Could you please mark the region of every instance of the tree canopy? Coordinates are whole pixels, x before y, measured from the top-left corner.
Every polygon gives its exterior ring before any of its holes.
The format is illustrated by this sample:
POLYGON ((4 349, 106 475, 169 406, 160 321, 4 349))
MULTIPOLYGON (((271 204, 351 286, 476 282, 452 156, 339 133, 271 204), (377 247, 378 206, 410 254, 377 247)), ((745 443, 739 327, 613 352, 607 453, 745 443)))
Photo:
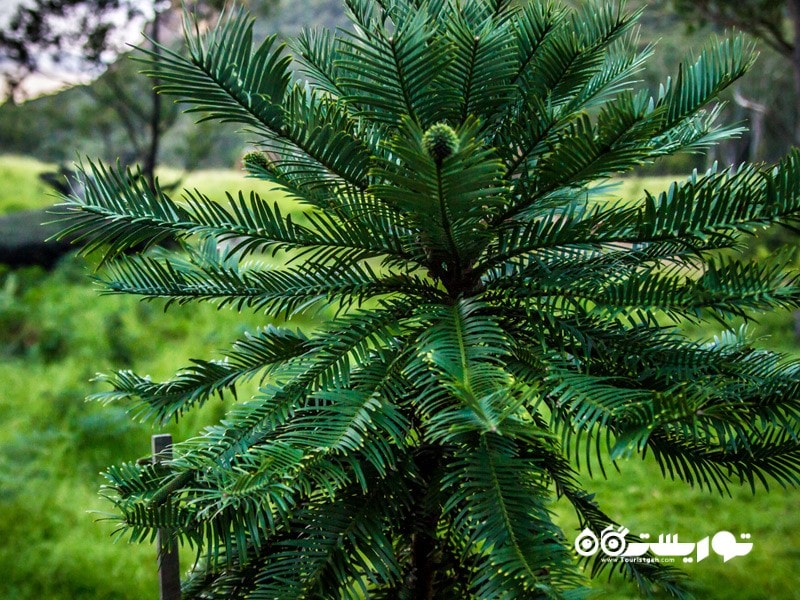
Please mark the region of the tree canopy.
POLYGON ((0 64, 11 94, 31 75, 46 70, 54 77, 73 77, 79 72, 89 70, 98 75, 126 50, 126 43, 135 42, 145 23, 153 17, 157 5, 131 0, 33 0, 33 2, 20 3, 5 26, 0 31, 0 64))

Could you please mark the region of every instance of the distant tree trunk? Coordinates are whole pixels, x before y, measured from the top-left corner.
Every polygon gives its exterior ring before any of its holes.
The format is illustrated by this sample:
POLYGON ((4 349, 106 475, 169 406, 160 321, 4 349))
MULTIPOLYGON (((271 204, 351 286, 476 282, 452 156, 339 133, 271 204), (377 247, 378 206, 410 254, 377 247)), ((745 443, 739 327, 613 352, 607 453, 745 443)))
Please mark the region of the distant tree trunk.
POLYGON ((794 43, 792 49, 790 60, 792 65, 795 96, 795 125, 794 138, 795 144, 800 145, 800 0, 788 0, 787 4, 790 17, 793 34, 794 43))
MULTIPOLYGON (((160 140, 162 128, 162 118, 161 95, 154 90, 160 83, 158 79, 153 78, 153 88, 151 92, 151 110, 149 126, 150 138, 146 156, 144 157, 143 174, 152 189, 155 185, 155 170, 157 165, 160 140)), ((161 14, 157 9, 151 27, 151 38, 153 42, 153 50, 156 60, 160 55, 160 49, 158 45, 160 42, 160 30, 161 14)))
POLYGON ((764 120, 767 111, 767 107, 763 104, 754 101, 744 97, 738 89, 734 91, 734 100, 736 104, 749 111, 750 115, 750 136, 747 151, 748 154, 746 158, 747 162, 755 162, 760 156, 760 148, 763 140, 764 120))

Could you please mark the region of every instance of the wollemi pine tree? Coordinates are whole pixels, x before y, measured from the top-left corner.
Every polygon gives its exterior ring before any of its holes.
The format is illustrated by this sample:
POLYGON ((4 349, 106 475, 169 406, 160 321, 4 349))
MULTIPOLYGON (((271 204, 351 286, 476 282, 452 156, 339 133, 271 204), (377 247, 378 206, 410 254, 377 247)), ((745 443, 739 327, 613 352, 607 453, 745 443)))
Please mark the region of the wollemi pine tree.
MULTIPOLYGON (((712 42, 653 95, 633 89, 636 75, 652 50, 638 45, 635 13, 603 1, 573 11, 545 1, 467 0, 346 0, 353 28, 341 32, 305 31, 286 48, 272 36, 253 48, 252 23, 241 11, 231 10, 208 33, 187 22, 187 55, 163 48, 152 68, 161 89, 207 119, 240 123, 258 146, 244 161, 249 174, 295 197, 304 212, 290 217, 256 194, 211 199, 194 190, 175 200, 129 171, 89 162, 84 168, 85 197, 65 200, 66 233, 82 235, 88 252, 102 252, 106 290, 180 304, 205 301, 280 318, 313 314, 321 321, 312 332, 271 324, 240 339, 218 360, 199 359, 163 383, 124 370, 105 377, 112 389, 98 398, 126 404, 137 417, 166 423, 253 378, 262 383, 254 397, 233 403, 223 421, 174 446, 175 458, 164 465, 122 464, 105 473, 121 531, 142 542, 161 529, 197 550, 198 561, 184 583, 184 598, 569 598, 586 590, 578 555, 551 515, 556 495, 572 504, 582 525, 597 534, 615 524, 576 476, 588 463, 647 453, 670 476, 710 490, 800 482, 800 361, 755 347, 739 332, 702 342, 677 327, 684 321, 729 323, 764 310, 800 307, 800 288, 786 252, 755 263, 740 258, 743 241, 776 222, 793 227, 800 219, 800 153, 794 151, 776 166, 746 165, 694 174, 657 195, 617 199, 602 182, 667 155, 702 149, 739 132, 718 124, 718 94, 743 74, 754 59, 752 49, 741 37, 712 42), (177 250, 152 249, 167 238, 178 242, 177 250)), ((586 561, 591 572, 617 568, 647 591, 655 586, 683 596, 681 572, 659 564, 586 561)))

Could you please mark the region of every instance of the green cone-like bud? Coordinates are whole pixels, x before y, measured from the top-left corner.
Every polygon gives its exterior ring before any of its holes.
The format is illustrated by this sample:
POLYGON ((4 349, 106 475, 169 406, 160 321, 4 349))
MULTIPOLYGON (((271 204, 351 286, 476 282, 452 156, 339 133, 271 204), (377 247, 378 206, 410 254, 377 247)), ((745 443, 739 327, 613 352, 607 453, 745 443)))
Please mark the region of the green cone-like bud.
POLYGON ((425 133, 423 137, 423 146, 430 156, 434 159, 437 164, 441 164, 444 159, 458 151, 459 147, 459 140, 455 131, 448 125, 444 123, 437 123, 429 128, 425 133))
POLYGON ((246 167, 255 167, 264 170, 268 170, 270 167, 270 163, 268 157, 264 153, 256 151, 252 151, 245 154, 242 160, 246 167))

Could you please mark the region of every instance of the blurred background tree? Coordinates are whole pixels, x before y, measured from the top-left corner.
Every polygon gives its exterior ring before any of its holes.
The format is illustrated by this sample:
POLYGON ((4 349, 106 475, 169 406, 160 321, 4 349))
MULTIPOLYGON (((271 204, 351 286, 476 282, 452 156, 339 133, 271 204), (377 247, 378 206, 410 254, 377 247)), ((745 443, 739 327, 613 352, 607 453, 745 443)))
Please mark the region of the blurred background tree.
POLYGON ((776 145, 786 146, 800 143, 800 43, 800 0, 741 0, 734 2, 723 0, 671 0, 671 6, 684 21, 690 32, 709 27, 715 30, 738 30, 746 32, 758 40, 762 48, 761 66, 758 70, 758 77, 751 77, 748 86, 740 86, 735 98, 736 104, 750 113, 754 144, 751 154, 758 155, 760 142, 765 142, 764 153, 773 157, 776 145), (765 132, 766 121, 780 123, 779 127, 771 127, 765 132), (785 89, 793 89, 793 95, 786 94, 785 89))
MULTIPOLYGON (((175 103, 164 102, 149 80, 137 74, 138 65, 127 56, 133 43, 159 57, 161 44, 168 47, 179 43, 183 8, 195 14, 201 27, 220 12, 224 0, 193 0, 181 3, 177 0, 35 0, 18 4, 0 33, 0 71, 7 103, 0 111, 0 134, 5 151, 16 151, 63 163, 57 171, 39 175, 60 194, 70 190, 72 169, 63 164, 79 155, 97 154, 127 166, 136 165, 152 188, 155 184, 156 169, 164 152, 164 139, 171 130, 169 163, 183 169, 167 187, 178 185, 186 172, 202 164, 207 156, 228 166, 241 151, 229 127, 218 131, 209 127, 189 128, 175 103), (28 98, 64 87, 68 89, 34 102, 23 102, 28 98)), ((48 266, 69 250, 69 246, 45 240, 54 232, 40 225, 49 218, 39 209, 17 217, 0 220, 0 261, 11 265, 36 264, 48 266)), ((265 0, 258 5, 262 14, 270 4, 265 0)))
MULTIPOLYGON (((34 0, 18 5, 0 34, 0 75, 4 80, 8 118, 0 118, 9 131, 0 130, 9 143, 5 150, 12 150, 15 142, 22 145, 19 151, 40 153, 46 158, 62 161, 74 156, 75 145, 52 137, 53 130, 66 133, 66 139, 91 140, 100 146, 102 155, 119 158, 123 164, 139 164, 146 179, 151 180, 159 162, 163 136, 178 122, 179 112, 173 104, 163 102, 149 81, 137 75, 137 67, 127 56, 132 43, 158 53, 158 44, 172 45, 179 38, 182 5, 199 17, 201 23, 213 18, 222 7, 223 0, 197 0, 187 3, 169 0, 34 0), (56 94, 51 107, 45 101, 41 111, 17 110, 17 105, 49 88, 72 87, 87 97, 79 99, 71 88, 56 94), (30 140, 30 119, 16 117, 33 111, 37 123, 50 122, 58 127, 46 127, 30 140)), ((194 137, 191 151, 181 148, 173 151, 184 155, 183 167, 192 167, 211 152, 213 138, 204 137, 207 143, 197 148, 198 137, 194 137)), ((266 0, 258 4, 261 13, 271 4, 266 0)))

